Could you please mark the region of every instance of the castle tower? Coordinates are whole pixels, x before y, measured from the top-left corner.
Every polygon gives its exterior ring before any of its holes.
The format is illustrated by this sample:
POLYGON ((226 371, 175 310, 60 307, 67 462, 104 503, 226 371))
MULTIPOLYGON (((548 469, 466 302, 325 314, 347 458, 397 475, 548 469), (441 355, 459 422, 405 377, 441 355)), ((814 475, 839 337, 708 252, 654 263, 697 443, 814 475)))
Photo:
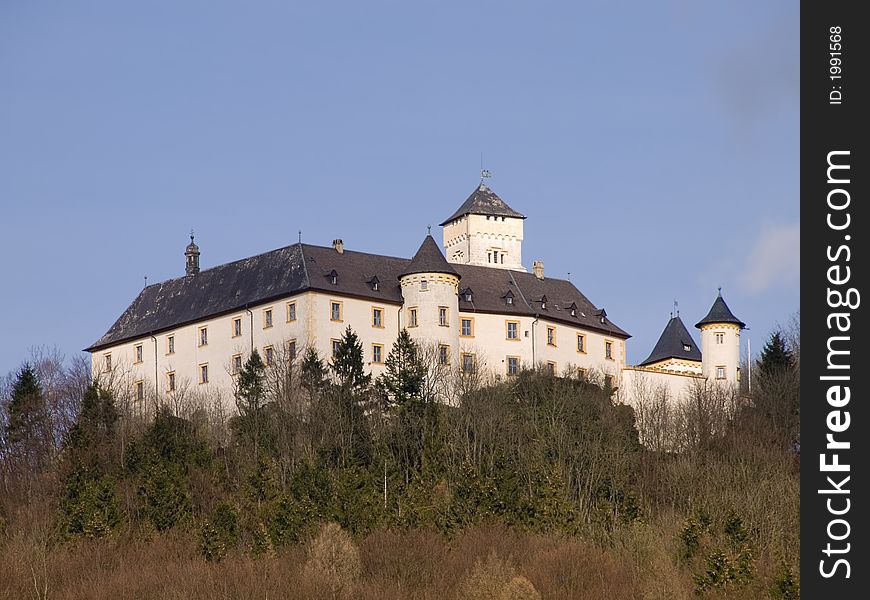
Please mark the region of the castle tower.
POLYGON ((186 265, 186 275, 190 276, 199 273, 200 269, 199 263, 200 251, 198 246, 194 242, 194 236, 191 230, 190 243, 185 249, 186 265))
POLYGON ((702 354, 681 319, 678 313, 672 315, 650 355, 639 366, 651 369, 669 371, 684 372, 700 374, 702 370, 702 354))
POLYGON ((447 346, 446 355, 447 362, 455 363, 459 355, 459 335, 460 327, 458 311, 458 289, 460 276, 444 257, 431 235, 427 235, 419 249, 399 277, 404 302, 402 324, 414 339, 427 343, 435 343, 442 346, 447 346))
POLYGON ((482 182, 456 212, 442 223, 444 248, 449 262, 459 264, 468 264, 523 271, 522 259, 523 222, 526 217, 511 208, 482 182))
POLYGON ((707 315, 695 325, 701 331, 702 357, 702 373, 711 381, 717 381, 735 384, 739 381, 740 341, 740 331, 745 328, 745 324, 734 316, 722 297, 720 288, 719 293, 707 315))

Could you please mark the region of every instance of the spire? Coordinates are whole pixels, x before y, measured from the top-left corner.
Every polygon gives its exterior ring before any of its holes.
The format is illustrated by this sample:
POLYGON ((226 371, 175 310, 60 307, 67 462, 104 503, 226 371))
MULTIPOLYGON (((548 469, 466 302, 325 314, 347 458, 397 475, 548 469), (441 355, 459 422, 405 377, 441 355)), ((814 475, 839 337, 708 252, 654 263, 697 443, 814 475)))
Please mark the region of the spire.
POLYGON ((721 287, 719 287, 717 296, 707 315, 694 326, 699 329, 702 325, 722 323, 730 323, 738 325, 742 329, 746 327, 746 324, 737 318, 731 311, 725 302, 721 294, 721 287))
POLYGON ((647 365, 671 358, 675 358, 701 362, 701 353, 684 324, 678 315, 672 315, 648 358, 642 362, 639 366, 647 365))
POLYGON ((455 276, 460 277, 454 268, 448 263, 437 244, 431 235, 427 235, 417 252, 399 276, 400 277, 411 274, 429 272, 450 274, 455 276))
POLYGON ((509 207, 504 201, 489 188, 487 187, 482 178, 480 183, 472 193, 453 215, 440 224, 443 226, 459 218, 468 214, 476 214, 490 216, 512 217, 513 218, 525 219, 525 216, 509 207))
POLYGON ((194 233, 191 229, 190 238, 190 244, 185 248, 186 266, 185 272, 187 276, 196 275, 200 270, 199 262, 200 252, 199 248, 194 241, 194 233))

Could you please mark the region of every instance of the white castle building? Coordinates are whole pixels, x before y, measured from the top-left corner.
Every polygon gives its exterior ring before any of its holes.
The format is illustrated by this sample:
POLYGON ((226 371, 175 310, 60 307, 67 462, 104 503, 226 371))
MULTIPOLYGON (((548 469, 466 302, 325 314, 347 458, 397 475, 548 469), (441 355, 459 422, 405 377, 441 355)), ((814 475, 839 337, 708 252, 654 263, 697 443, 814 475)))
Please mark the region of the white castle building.
POLYGON ((648 359, 637 366, 626 366, 626 340, 631 336, 610 320, 605 310, 594 305, 569 281, 545 276, 543 263, 535 260, 529 273, 521 263, 524 219, 482 182, 454 214, 442 223, 444 254, 429 234, 411 259, 351 251, 336 239, 330 247, 299 243, 201 271, 199 267, 200 250, 193 240, 186 248, 186 275, 145 287, 107 332, 91 346, 93 374, 123 371, 134 398, 144 401, 146 394, 171 395, 183 387, 200 386, 203 391, 231 394, 234 377, 252 350, 257 348, 267 365, 312 347, 327 360, 348 324, 361 339, 368 368, 375 377, 383 372, 385 359, 400 330, 406 327, 413 337, 436 348, 439 363, 467 371, 481 369, 507 377, 531 365, 544 365, 554 374, 595 372, 617 389, 644 377, 679 394, 692 381, 703 379, 735 384, 738 376, 740 323, 719 295, 707 316, 699 322, 702 344, 700 351, 678 316, 672 318, 648 359))

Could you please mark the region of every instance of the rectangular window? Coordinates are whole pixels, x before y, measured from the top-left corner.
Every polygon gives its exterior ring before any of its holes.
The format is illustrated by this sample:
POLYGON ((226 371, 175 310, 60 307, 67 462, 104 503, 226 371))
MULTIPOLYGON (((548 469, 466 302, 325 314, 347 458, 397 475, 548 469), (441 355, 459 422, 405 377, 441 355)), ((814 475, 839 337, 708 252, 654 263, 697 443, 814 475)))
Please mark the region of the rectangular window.
POLYGON ((475 359, 474 354, 470 353, 462 353, 462 368, 464 373, 473 373, 475 369, 475 359))
POLYGON ((556 375, 557 367, 557 366, 556 362, 550 361, 548 361, 547 366, 547 371, 549 375, 554 376, 556 375))
POLYGON ((241 371, 242 367, 242 358, 241 354, 237 354, 232 356, 231 363, 231 375, 237 375, 241 371))
POLYGON ((270 328, 273 326, 273 312, 272 308, 268 308, 263 311, 263 329, 270 328))
POLYGON ((288 356, 290 360, 295 360, 297 352, 297 344, 296 340, 291 340, 286 343, 286 348, 288 356))
POLYGON ((174 392, 176 389, 176 376, 175 372, 167 372, 167 390, 170 392, 174 392))
POLYGON ((232 337, 240 337, 242 334, 242 319, 239 317, 233 319, 232 337))
POLYGON ((443 306, 438 308, 439 321, 439 325, 443 327, 449 327, 448 308, 443 306))
POLYGON ((547 327, 547 345, 552 346, 556 346, 556 327, 547 327))
POLYGON ((112 369, 112 358, 111 354, 105 354, 104 357, 104 370, 109 373, 112 369))
POLYGON ((141 401, 144 400, 144 383, 141 379, 135 383, 135 396, 137 401, 141 401))
POLYGON ((460 337, 474 337, 473 322, 473 318, 462 318, 461 321, 461 326, 460 337))
POLYGON ((586 347, 585 340, 586 336, 582 334, 577 334, 577 351, 581 353, 586 353, 586 347))
POLYGON ((143 362, 143 344, 137 344, 134 349, 135 360, 134 362, 138 364, 143 362))
POLYGON ((332 339, 331 342, 331 346, 332 354, 334 357, 337 353, 340 346, 340 340, 336 339, 332 339))
POLYGON ((507 375, 518 375, 520 368, 520 361, 519 357, 513 356, 507 356, 507 375))
POLYGON ((273 346, 264 346, 264 361, 266 366, 272 366, 274 362, 274 351, 273 346))
POLYGON ((445 366, 449 364, 449 345, 439 345, 438 363, 442 366, 445 366))
POLYGON ((372 362, 376 364, 383 364, 383 345, 379 344, 372 344, 372 362))
POLYGON ((422 280, 420 284, 420 287, 422 291, 424 291, 428 290, 428 281, 426 280, 422 280))
POLYGON ((605 358, 611 360, 613 360, 613 343, 610 341, 605 341, 605 358))
POLYGON ((209 381, 208 377, 209 373, 207 364, 199 364, 200 375, 200 379, 199 384, 205 384, 209 381))
POLYGON ((342 322, 342 303, 337 301, 331 301, 331 310, 330 317, 331 321, 342 322))
POLYGON ((286 322, 292 322, 296 320, 296 302, 289 302, 286 306, 286 322))
POLYGON ((174 335, 172 335, 167 337, 167 354, 174 354, 175 352, 175 339, 174 335))
POLYGON ((506 339, 511 340, 519 340, 519 321, 506 321, 506 339))
POLYGON ((715 333, 715 340, 716 344, 723 344, 724 342, 724 333, 715 333))
POLYGON ((199 346, 206 346, 208 343, 208 334, 207 327, 201 327, 199 330, 199 346))
POLYGON ((409 322, 408 327, 417 327, 418 323, 417 314, 417 308, 410 308, 409 311, 409 322))
POLYGON ((716 378, 719 379, 725 379, 726 377, 726 371, 724 366, 717 366, 716 369, 716 378))
POLYGON ((383 308, 377 307, 372 307, 372 326, 376 328, 384 328, 383 319, 383 308))

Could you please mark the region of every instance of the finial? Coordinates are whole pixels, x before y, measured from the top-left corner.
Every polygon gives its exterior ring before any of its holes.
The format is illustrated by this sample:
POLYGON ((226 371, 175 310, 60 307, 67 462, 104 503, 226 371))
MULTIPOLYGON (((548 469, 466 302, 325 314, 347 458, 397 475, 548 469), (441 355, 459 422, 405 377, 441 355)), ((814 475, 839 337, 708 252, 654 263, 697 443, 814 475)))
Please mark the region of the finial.
POLYGON ((571 274, 570 270, 567 274, 567 279, 570 283, 571 279, 571 274))
POLYGON ((675 298, 674 300, 674 311, 672 314, 673 316, 678 317, 679 317, 678 301, 675 298))
POLYGON ((721 297, 721 293, 722 287, 720 286, 716 289, 718 289, 718 296, 721 297))
POLYGON ((191 243, 195 242, 194 241, 194 230, 195 229, 191 228, 190 235, 191 243))
POLYGON ((430 235, 431 237, 431 225, 427 225, 427 235, 430 235))
POLYGON ((298 241, 300 245, 302 242, 302 232, 300 229, 298 232, 298 241))
POLYGON ((144 277, 144 287, 146 287, 147 289, 148 283, 148 277, 146 274, 144 277))

